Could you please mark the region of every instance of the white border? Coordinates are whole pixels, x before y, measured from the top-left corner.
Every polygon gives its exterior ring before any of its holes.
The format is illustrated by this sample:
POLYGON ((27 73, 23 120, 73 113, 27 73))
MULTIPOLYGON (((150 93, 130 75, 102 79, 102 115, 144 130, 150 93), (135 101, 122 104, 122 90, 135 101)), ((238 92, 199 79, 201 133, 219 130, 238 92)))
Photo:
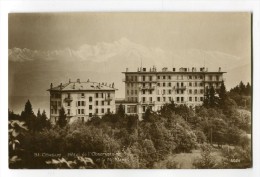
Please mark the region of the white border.
POLYGON ((30 177, 35 176, 39 177, 48 176, 52 177, 69 176, 84 176, 88 175, 95 176, 104 176, 108 177, 113 176, 151 176, 168 176, 177 175, 178 177, 189 176, 208 176, 213 177, 215 176, 230 177, 260 176, 260 146, 259 142, 260 132, 258 126, 260 126, 259 111, 256 105, 260 105, 259 100, 260 97, 259 92, 260 86, 258 76, 260 76, 259 63, 259 51, 260 47, 259 42, 260 22, 259 18, 260 6, 260 1, 240 0, 232 0, 224 1, 214 0, 200 1, 188 0, 184 1, 162 0, 92 0, 87 1, 73 0, 72 1, 66 0, 61 1, 55 0, 16 0, 5 0, 7 1, 0 0, 0 65, 0 99, 0 116, 1 125, 0 132, 1 147, 0 154, 0 172, 1 176, 12 177, 16 176, 23 177, 30 177), (253 117, 253 168, 244 170, 8 170, 8 137, 7 123, 8 119, 7 115, 8 105, 8 41, 8 37, 7 33, 8 29, 8 12, 74 12, 78 11, 148 11, 250 11, 254 13, 253 20, 253 45, 254 67, 253 71, 254 79, 253 84, 254 88, 253 109, 254 116, 253 117))

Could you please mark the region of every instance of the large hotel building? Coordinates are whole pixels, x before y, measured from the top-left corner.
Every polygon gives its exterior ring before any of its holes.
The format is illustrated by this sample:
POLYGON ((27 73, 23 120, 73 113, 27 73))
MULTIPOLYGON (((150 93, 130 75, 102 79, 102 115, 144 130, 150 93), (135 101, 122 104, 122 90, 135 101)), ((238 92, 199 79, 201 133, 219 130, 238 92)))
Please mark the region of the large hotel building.
POLYGON ((166 67, 159 71, 154 67, 148 69, 140 67, 134 72, 128 71, 128 69, 122 73, 126 76, 123 80, 125 83, 125 99, 117 102, 124 105, 127 114, 138 114, 140 119, 148 107, 152 110, 155 111, 159 110, 164 104, 173 101, 177 104, 185 104, 192 107, 202 104, 205 94, 206 90, 212 86, 217 90, 220 86, 222 81, 224 81, 223 74, 227 72, 222 72, 220 67, 217 71, 208 71, 208 69, 203 67, 198 69, 194 67, 192 68, 179 68, 178 70, 175 68, 168 69, 166 67))
POLYGON ((114 84, 110 84, 110 85, 102 83, 97 83, 88 81, 86 82, 82 82, 78 79, 74 82, 68 81, 70 82, 54 87, 51 83, 50 89, 47 90, 50 92, 50 118, 51 122, 55 123, 58 119, 60 110, 63 106, 66 115, 70 122, 77 120, 86 121, 94 115, 101 117, 107 113, 115 113, 115 91, 114 84))
POLYGON ((134 72, 126 70, 123 74, 125 75, 123 80, 125 83, 125 98, 116 100, 114 84, 107 85, 88 81, 86 82, 80 82, 79 78, 76 82, 70 82, 54 87, 51 85, 49 90, 50 94, 50 117, 53 123, 58 120, 59 110, 63 107, 68 118, 72 122, 76 120, 86 121, 94 115, 101 117, 108 112, 115 113, 121 103, 123 105, 126 114, 132 114, 137 115, 141 119, 147 108, 154 111, 158 110, 166 103, 173 101, 177 104, 185 104, 190 107, 202 105, 206 90, 212 86, 217 90, 220 86, 222 81, 224 81, 223 74, 227 72, 222 72, 220 67, 217 71, 208 71, 208 69, 203 67, 198 69, 194 67, 192 68, 178 68, 180 69, 173 68, 169 69, 165 67, 160 72, 154 67, 148 69, 140 67, 134 72))

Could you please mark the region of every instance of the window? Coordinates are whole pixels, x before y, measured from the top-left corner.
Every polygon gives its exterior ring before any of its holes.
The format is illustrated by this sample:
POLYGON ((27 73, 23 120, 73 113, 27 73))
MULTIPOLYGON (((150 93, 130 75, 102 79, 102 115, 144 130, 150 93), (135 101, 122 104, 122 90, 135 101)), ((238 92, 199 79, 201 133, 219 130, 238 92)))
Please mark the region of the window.
POLYGON ((168 86, 171 87, 171 83, 169 81, 168 86))
POLYGON ((142 93, 145 94, 145 90, 143 90, 142 93))
POLYGON ((107 93, 107 97, 110 98, 110 93, 107 93))
POLYGON ((135 94, 134 93, 133 89, 132 91, 131 89, 131 95, 135 94))
POLYGON ((149 76, 149 80, 152 81, 152 76, 149 76))
POLYGON ((135 81, 137 81, 137 76, 135 76, 135 81))
POLYGON ((81 101, 78 101, 77 104, 77 106, 81 106, 81 101))
POLYGON ((166 101, 166 97, 163 97, 163 101, 165 102, 166 101))
POLYGON ((143 87, 145 87, 145 83, 143 83, 143 87))
POLYGON ((192 79, 192 76, 190 74, 189 79, 192 79))
POLYGON ((182 81, 181 84, 182 88, 184 85, 182 81))
POLYGON ((203 101, 203 97, 200 97, 200 101, 203 101))
POLYGON ((200 93, 203 94, 204 90, 202 89, 201 88, 200 93))
POLYGON ((82 113, 81 112, 80 108, 79 110, 78 108, 78 114, 82 113))
POLYGON ((192 97, 189 97, 189 101, 192 101, 192 97))
POLYGON ((101 93, 101 98, 104 98, 104 93, 101 93))
POLYGON ((181 90, 181 94, 184 94, 184 90, 181 90))
POLYGON ((152 94, 152 90, 149 90, 149 94, 152 94))
POLYGON ((135 94, 137 95, 137 90, 135 90, 135 94))
POLYGON ((98 93, 95 94, 96 98, 98 98, 98 93))
POLYGON ((145 97, 142 97, 143 102, 145 102, 145 97))
POLYGON ((163 83, 163 87, 165 87, 165 83, 163 83))
POLYGON ((81 109, 81 114, 85 114, 85 110, 83 109, 81 109))
POLYGON ((89 113, 89 117, 92 117, 92 113, 89 113))
POLYGON ((163 90, 163 94, 166 94, 166 92, 167 91, 163 90))
POLYGON ((69 102, 68 101, 67 106, 71 106, 71 103, 69 102))
POLYGON ((157 97, 157 101, 160 102, 160 97, 157 97))
POLYGON ((85 101, 81 101, 81 105, 84 106, 85 106, 85 101))
POLYGON ((81 97, 84 98, 85 96, 85 94, 83 93, 81 93, 81 97))
POLYGON ((104 107, 104 101, 101 102, 104 107))
POLYGON ((197 94, 197 89, 195 89, 194 92, 194 94, 197 94))
POLYGON ((195 97, 195 101, 197 102, 197 97, 195 97))
POLYGON ((185 101, 184 100, 184 97, 181 97, 181 102, 185 101))
POLYGON ((197 82, 195 82, 195 87, 197 87, 197 82))
POLYGON ((157 79, 160 79, 160 76, 157 76, 157 79))
POLYGON ((160 87, 160 83, 156 83, 158 84, 156 85, 160 87))
POLYGON ((180 101, 178 96, 177 98, 177 102, 179 102, 180 101))
POLYGON ((96 101, 96 105, 98 105, 98 101, 96 101))
POLYGON ((108 108, 107 111, 107 113, 110 113, 110 108, 108 108))
POLYGON ((195 79, 197 79, 197 76, 195 76, 195 79))
POLYGON ((70 109, 67 109, 67 114, 70 115, 70 109))
POLYGON ((82 119, 82 123, 84 123, 84 117, 80 118, 82 119))
POLYGON ((168 101, 171 101, 171 97, 167 98, 170 100, 168 101))
POLYGON ((171 90, 169 90, 168 93, 171 94, 171 90))
POLYGON ((110 105, 110 101, 108 101, 108 105, 110 105))
POLYGON ((152 97, 149 98, 150 102, 152 102, 152 97))
POLYGON ((164 79, 167 77, 163 76, 163 80, 164 79))
POLYGON ((198 76, 201 78, 199 79, 203 79, 203 76, 202 75, 198 76))
POLYGON ((192 85, 192 83, 190 81, 189 84, 190 88, 192 85))
POLYGON ((89 105, 89 109, 92 110, 92 105, 89 105))
POLYGON ((192 89, 190 89, 189 92, 189 94, 192 94, 192 89))
POLYGON ((209 76, 209 80, 212 81, 212 76, 209 76))
POLYGON ((92 102, 92 97, 89 97, 89 102, 92 102))
POLYGON ((143 112, 147 111, 146 110, 146 107, 144 105, 143 107, 143 112))
POLYGON ((219 81, 219 76, 216 76, 216 81, 219 81))
POLYGON ((152 85, 153 84, 149 83, 149 87, 152 87, 152 85))
POLYGON ((129 90, 127 90, 127 95, 129 95, 129 90))
POLYGON ((102 108, 101 111, 101 113, 104 113, 104 108, 102 108))
POLYGON ((200 86, 203 86, 203 84, 204 83, 200 82, 200 86))
POLYGON ((142 80, 145 81, 145 76, 144 77, 143 75, 142 80))
POLYGON ((98 109, 97 110, 96 108, 95 113, 98 114, 98 109))
POLYGON ((171 79, 171 76, 168 76, 168 79, 171 79))

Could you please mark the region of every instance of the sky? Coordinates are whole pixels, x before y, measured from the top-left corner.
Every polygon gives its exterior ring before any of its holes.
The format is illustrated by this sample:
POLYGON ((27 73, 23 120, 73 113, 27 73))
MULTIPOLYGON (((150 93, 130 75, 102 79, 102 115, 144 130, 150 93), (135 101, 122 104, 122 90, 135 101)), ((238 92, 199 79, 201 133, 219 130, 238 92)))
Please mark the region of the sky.
POLYGON ((238 13, 218 12, 198 13, 178 12, 170 13, 160 13, 49 13, 9 14, 9 45, 9 109, 17 113, 21 112, 27 99, 31 101, 35 112, 39 109, 49 111, 49 95, 47 91, 51 82, 55 85, 79 78, 83 81, 89 79, 93 81, 110 83, 115 82, 115 86, 119 89, 116 93, 118 98, 124 97, 124 84, 122 80, 123 76, 122 72, 127 68, 131 71, 136 71, 141 65, 148 68, 155 65, 159 70, 163 67, 197 67, 206 66, 212 71, 217 71, 219 66, 228 73, 225 75, 227 90, 241 82, 251 82, 251 14, 246 12, 238 13))

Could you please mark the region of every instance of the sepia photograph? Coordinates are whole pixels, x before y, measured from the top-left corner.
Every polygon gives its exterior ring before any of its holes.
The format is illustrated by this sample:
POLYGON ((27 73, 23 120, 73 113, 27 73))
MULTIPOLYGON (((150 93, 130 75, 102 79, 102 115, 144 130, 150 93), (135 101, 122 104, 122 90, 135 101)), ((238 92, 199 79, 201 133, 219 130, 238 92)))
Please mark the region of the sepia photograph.
POLYGON ((8 151, 10 169, 248 169, 253 167, 252 136, 252 68, 253 64, 252 45, 252 12, 121 12, 13 13, 8 14, 8 151))

